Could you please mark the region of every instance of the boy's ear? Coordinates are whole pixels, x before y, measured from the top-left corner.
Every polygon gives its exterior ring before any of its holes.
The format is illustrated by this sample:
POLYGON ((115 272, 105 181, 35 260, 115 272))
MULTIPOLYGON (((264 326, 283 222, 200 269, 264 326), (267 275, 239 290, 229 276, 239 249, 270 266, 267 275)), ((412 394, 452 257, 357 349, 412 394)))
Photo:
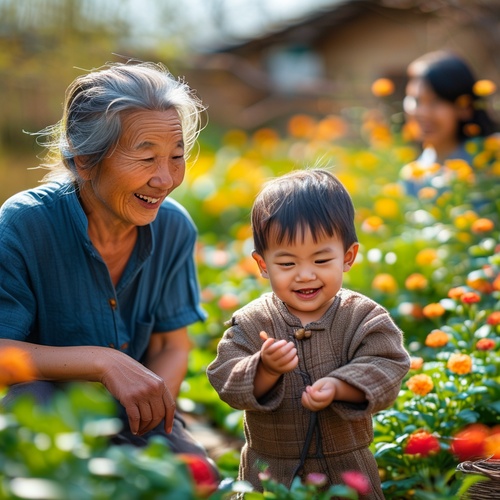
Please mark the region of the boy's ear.
POLYGON ((252 257, 256 262, 263 278, 269 278, 265 261, 264 261, 263 257, 254 250, 252 253, 252 257))
POLYGON ((345 253, 344 258, 344 262, 343 271, 346 272, 350 270, 356 258, 359 248, 359 242, 354 242, 345 253))

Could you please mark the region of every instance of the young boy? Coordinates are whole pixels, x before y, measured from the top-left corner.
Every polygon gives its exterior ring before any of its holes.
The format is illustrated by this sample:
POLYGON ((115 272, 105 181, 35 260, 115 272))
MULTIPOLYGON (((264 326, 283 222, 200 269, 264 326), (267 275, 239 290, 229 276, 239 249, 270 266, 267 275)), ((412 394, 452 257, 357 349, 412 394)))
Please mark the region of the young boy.
POLYGON ((252 254, 264 278, 268 278, 273 290, 234 313, 228 328, 219 344, 217 358, 209 365, 207 373, 210 381, 223 400, 236 409, 246 410, 244 423, 246 443, 242 449, 239 478, 248 481, 258 490, 262 489, 258 475, 263 464, 272 478, 289 486, 296 475, 303 479, 311 472, 326 474, 329 485, 342 483, 341 474, 349 470, 360 471, 368 477, 372 486, 372 493, 364 498, 383 499, 377 465, 368 447, 373 439, 372 414, 390 406, 398 395, 402 380, 409 369, 409 357, 404 348, 402 334, 385 309, 361 294, 342 288, 343 273, 349 271, 355 260, 359 247, 354 225, 354 209, 349 194, 335 176, 321 169, 295 171, 267 183, 255 201, 252 211, 252 226, 255 249, 252 254))

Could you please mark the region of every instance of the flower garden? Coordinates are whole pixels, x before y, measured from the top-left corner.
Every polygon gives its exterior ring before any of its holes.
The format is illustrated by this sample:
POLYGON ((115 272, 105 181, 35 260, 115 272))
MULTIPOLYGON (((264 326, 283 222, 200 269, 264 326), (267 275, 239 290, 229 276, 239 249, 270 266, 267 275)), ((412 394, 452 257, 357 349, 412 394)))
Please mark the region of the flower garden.
MULTIPOLYGON (((451 160, 436 168, 428 180, 414 161, 419 152, 411 141, 411 129, 399 126, 381 110, 350 110, 343 115, 319 118, 303 115, 291 117, 285 130, 261 129, 251 134, 236 129, 219 133, 208 129, 202 133, 199 154, 189 169, 185 183, 173 195, 187 207, 200 231, 197 257, 203 304, 209 316, 205 323, 193 325, 190 331, 195 345, 179 405, 184 410, 207 417, 215 426, 240 437, 242 430, 242 415, 221 402, 205 376, 206 366, 214 359, 217 345, 231 312, 269 289, 251 258, 252 244, 248 217, 253 199, 265 180, 296 168, 319 166, 332 169, 350 191, 355 205, 360 252, 351 272, 345 274, 344 285, 368 295, 386 307, 402 330, 413 363, 394 405, 374 416, 375 438, 371 448, 378 462, 386 499, 458 499, 479 477, 456 470, 461 462, 500 457, 500 139, 471 140, 468 147, 474 161, 451 160), (406 181, 422 181, 424 186, 415 198, 405 195, 404 185, 406 181)), ((289 490, 262 473, 266 493, 249 492, 245 485, 232 481, 237 473, 239 449, 216 458, 224 482, 218 491, 186 457, 173 457, 160 441, 140 451, 105 445, 116 424, 113 407, 99 386, 77 387, 46 410, 37 409, 27 400, 0 415, 0 498, 32 498, 26 492, 35 487, 46 494, 35 498, 222 498, 241 490, 247 499, 268 498, 283 499, 356 498, 364 492, 361 478, 346 477, 345 484, 332 486, 329 492, 320 493, 321 477, 309 478, 307 485, 295 482, 289 490)), ((0 386, 30 378, 29 363, 12 353, 0 355, 0 386)))

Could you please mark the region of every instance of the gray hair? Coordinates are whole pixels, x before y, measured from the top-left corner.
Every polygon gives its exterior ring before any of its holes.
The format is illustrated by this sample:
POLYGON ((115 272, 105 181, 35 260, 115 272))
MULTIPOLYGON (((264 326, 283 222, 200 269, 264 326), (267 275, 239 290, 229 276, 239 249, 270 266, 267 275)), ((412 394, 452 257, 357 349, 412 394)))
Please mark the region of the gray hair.
POLYGON ((43 130, 35 135, 49 138, 46 142, 38 141, 48 149, 45 162, 41 166, 50 170, 44 181, 63 177, 79 180, 74 158, 81 156, 85 159, 83 168, 91 169, 98 165, 117 143, 122 132, 121 116, 124 112, 136 110, 164 111, 172 108, 176 110, 181 120, 186 158, 192 149, 202 128, 201 117, 205 108, 194 92, 183 80, 175 78, 161 63, 142 62, 137 64, 121 63, 110 63, 103 67, 78 77, 71 83, 66 91, 63 116, 58 123, 43 130))

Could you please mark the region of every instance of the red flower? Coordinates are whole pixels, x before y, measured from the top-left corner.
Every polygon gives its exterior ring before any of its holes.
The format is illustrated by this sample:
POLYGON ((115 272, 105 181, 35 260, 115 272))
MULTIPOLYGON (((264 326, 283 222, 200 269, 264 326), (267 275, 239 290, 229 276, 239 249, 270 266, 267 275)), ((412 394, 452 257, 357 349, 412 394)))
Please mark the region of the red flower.
POLYGON ((490 314, 487 319, 487 323, 493 326, 499 325, 500 323, 500 311, 495 311, 490 314))
POLYGON ((453 439, 451 446, 451 452, 461 461, 462 461, 480 458, 484 456, 485 440, 490 434, 489 428, 482 424, 472 424, 456 434, 453 439))
POLYGON ((496 344, 494 340, 492 339, 487 338, 483 338, 479 340, 478 340, 476 344, 476 349, 478 350, 485 351, 494 349, 496 344))
POLYGON ((461 301, 465 304, 471 304, 479 302, 481 300, 481 296, 478 293, 474 292, 466 292, 460 297, 461 301))
POLYGON ((423 430, 420 430, 410 435, 405 448, 404 451, 405 454, 414 455, 418 454, 425 457, 431 453, 436 452, 440 450, 440 444, 437 438, 428 432, 423 430))
POLYGON ((367 477, 362 473, 358 471, 351 470, 342 473, 341 475, 342 479, 347 486, 353 489, 360 495, 368 495, 371 491, 371 485, 367 477))
POLYGON ((195 485, 197 495, 202 498, 208 498, 218 487, 218 475, 214 466, 205 458, 199 455, 184 453, 176 455, 179 460, 187 465, 195 485))

